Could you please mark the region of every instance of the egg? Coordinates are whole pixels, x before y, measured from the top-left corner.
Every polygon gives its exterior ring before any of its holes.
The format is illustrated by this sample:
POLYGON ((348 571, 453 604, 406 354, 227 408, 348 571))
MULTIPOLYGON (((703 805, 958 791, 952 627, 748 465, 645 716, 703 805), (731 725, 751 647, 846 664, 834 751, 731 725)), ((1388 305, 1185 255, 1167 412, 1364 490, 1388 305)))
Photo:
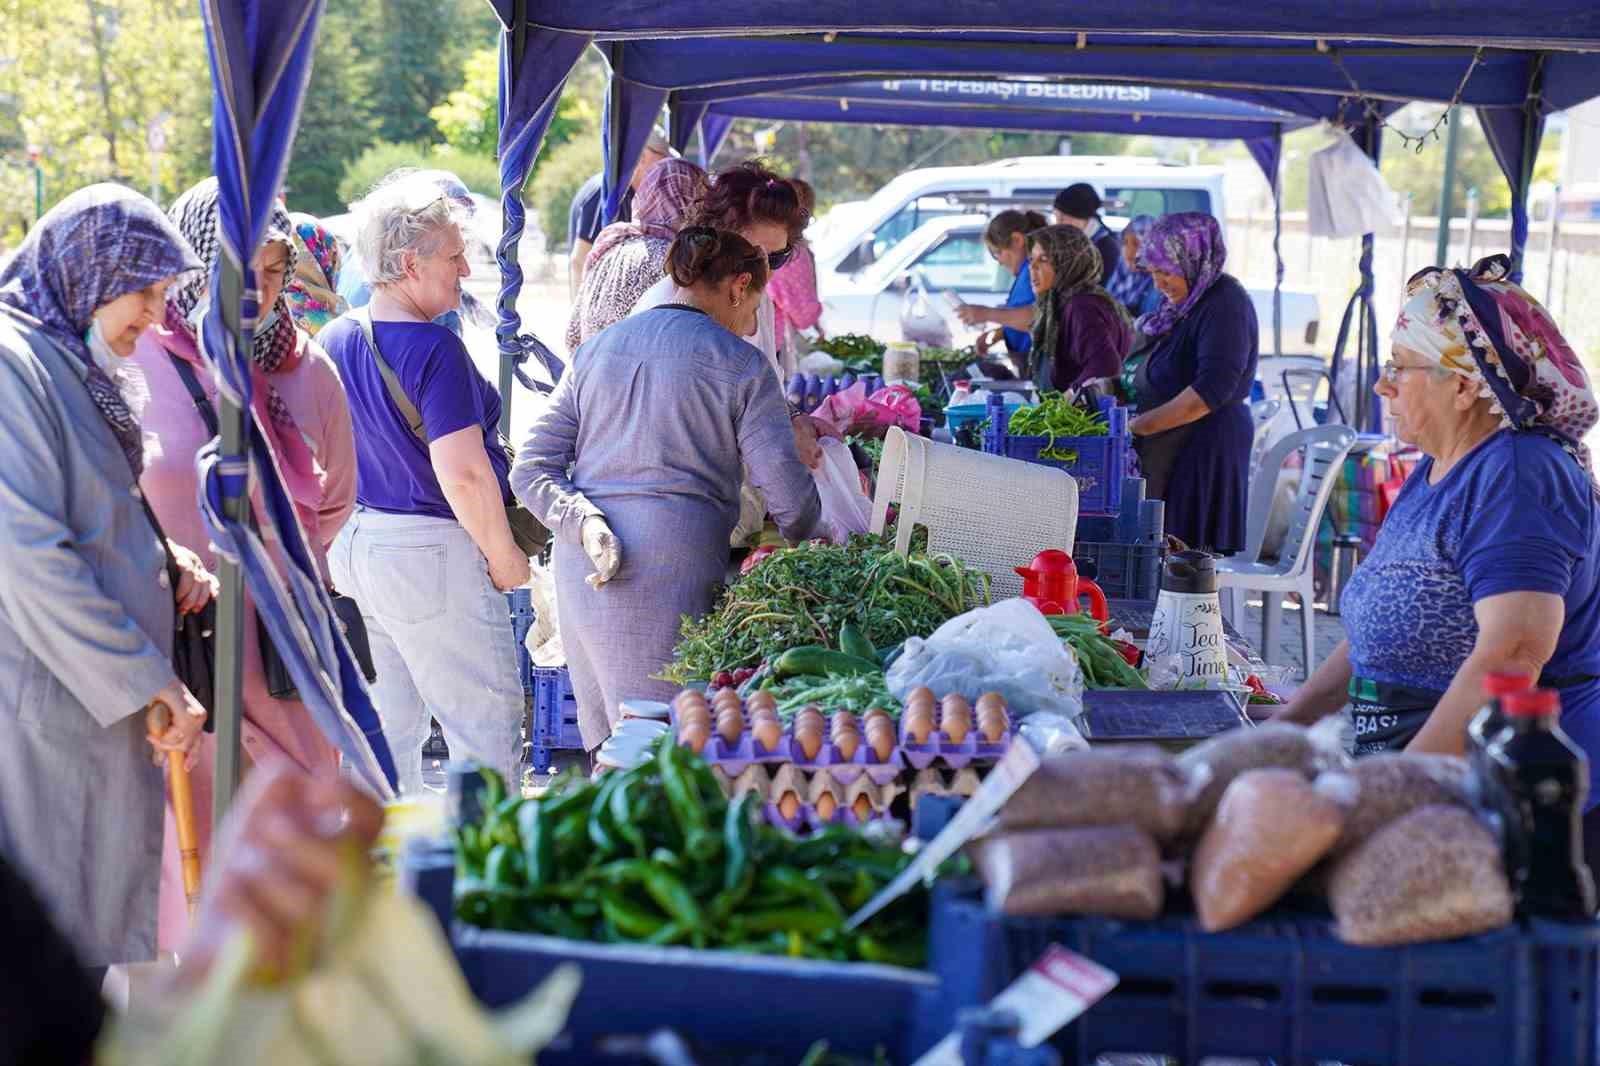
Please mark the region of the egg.
POLYGON ((965 698, 957 693, 952 693, 944 698, 941 705, 941 721, 946 722, 953 718, 958 718, 966 721, 970 724, 972 713, 971 706, 965 698))
POLYGON ((838 802, 832 793, 824 791, 817 799, 814 806, 817 816, 824 821, 831 820, 838 808, 838 802))
POLYGON ((931 689, 925 686, 920 686, 911 690, 907 697, 908 702, 920 702, 925 701, 929 703, 935 703, 936 699, 935 695, 931 689))
POLYGON ((770 691, 762 690, 751 695, 746 704, 752 713, 758 710, 770 710, 775 712, 777 708, 777 699, 770 691))
POLYGON ((675 707, 681 708, 686 704, 698 702, 705 703, 705 695, 700 691, 693 689, 685 689, 675 697, 673 702, 675 707))
POLYGON ((887 762, 892 754, 895 736, 892 724, 885 720, 876 719, 868 722, 866 734, 867 741, 880 763, 887 762))
POLYGON ((702 725, 709 731, 712 721, 709 710, 692 708, 680 714, 678 724, 680 728, 692 725, 702 725))
POLYGON ((952 744, 962 744, 971 730, 971 720, 958 715, 953 717, 946 717, 941 724, 942 731, 952 744))
POLYGON ((861 735, 852 727, 835 733, 832 739, 842 758, 846 760, 853 759, 861 743, 861 735))
POLYGON ((893 719, 889 712, 880 708, 875 708, 867 711, 863 719, 865 725, 870 727, 874 721, 884 721, 892 723, 893 719))
POLYGON ((1000 693, 990 691, 981 695, 976 704, 976 709, 980 716, 987 710, 997 710, 1003 714, 1006 709, 1006 703, 1004 698, 1000 693))
POLYGON ((717 731, 728 745, 736 744, 743 731, 743 720, 737 711, 730 713, 725 713, 718 716, 717 725, 717 731))
POLYGON ((926 713, 908 713, 903 721, 903 728, 908 739, 915 744, 926 744, 932 732, 933 726, 933 718, 931 712, 926 713))
POLYGON ((865 822, 873 812, 872 804, 865 791, 857 794, 852 804, 852 809, 858 820, 865 822))
POLYGON ((794 740, 799 746, 804 757, 807 761, 814 760, 822 748, 823 738, 820 726, 813 727, 797 723, 794 734, 794 740))
POLYGON ((1003 716, 980 717, 979 730, 987 743, 994 744, 999 743, 1007 733, 1007 723, 1003 716))
POLYGON ((770 752, 777 748, 782 736, 781 724, 774 718, 760 718, 753 721, 753 735, 756 742, 763 749, 770 752))
POLYGON ((836 737, 841 732, 847 730, 853 731, 857 729, 855 718, 848 712, 841 711, 835 713, 830 720, 830 734, 836 737))
POLYGON ((781 816, 786 820, 792 821, 798 817, 801 805, 799 796, 794 792, 790 791, 785 793, 778 802, 778 809, 781 816))
POLYGON ((681 744, 688 747, 697 754, 703 752, 710 735, 710 730, 706 725, 697 724, 682 726, 679 731, 679 740, 681 744))

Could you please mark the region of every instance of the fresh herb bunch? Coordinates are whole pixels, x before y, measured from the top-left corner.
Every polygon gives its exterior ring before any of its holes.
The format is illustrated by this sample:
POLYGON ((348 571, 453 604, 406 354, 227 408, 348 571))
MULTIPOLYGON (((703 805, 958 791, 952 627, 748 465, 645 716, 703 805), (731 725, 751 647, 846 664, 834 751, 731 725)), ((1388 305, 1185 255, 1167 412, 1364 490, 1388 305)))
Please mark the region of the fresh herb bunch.
POLYGON ((848 369, 858 372, 881 372, 882 366, 881 358, 887 347, 870 336, 859 334, 841 334, 817 341, 812 345, 813 349, 824 352, 845 363, 848 369))
POLYGON ((989 600, 988 576, 945 554, 899 556, 884 538, 862 534, 841 545, 812 542, 773 553, 727 589, 704 618, 683 617, 674 660, 658 676, 679 686, 743 667, 755 667, 791 648, 809 645, 836 646, 841 627, 852 622, 875 647, 888 647, 910 636, 925 636, 949 619, 989 600))
POLYGON ((900 703, 888 690, 884 674, 880 672, 855 675, 831 675, 824 678, 804 676, 773 684, 771 690, 778 701, 778 714, 786 724, 803 708, 812 704, 829 711, 848 711, 859 715, 874 709, 881 709, 898 719, 900 712, 900 703))
POLYGON ((910 857, 854 829, 836 825, 803 839, 765 823, 754 793, 729 802, 705 761, 664 736, 651 759, 632 770, 609 772, 599 783, 576 777, 558 780, 540 800, 507 795, 500 776, 484 769, 483 817, 457 830, 455 900, 457 917, 479 927, 550 934, 576 940, 673 944, 802 957, 922 966, 925 953, 928 896, 921 888, 896 901, 856 931, 845 930, 845 921, 903 870, 910 857))

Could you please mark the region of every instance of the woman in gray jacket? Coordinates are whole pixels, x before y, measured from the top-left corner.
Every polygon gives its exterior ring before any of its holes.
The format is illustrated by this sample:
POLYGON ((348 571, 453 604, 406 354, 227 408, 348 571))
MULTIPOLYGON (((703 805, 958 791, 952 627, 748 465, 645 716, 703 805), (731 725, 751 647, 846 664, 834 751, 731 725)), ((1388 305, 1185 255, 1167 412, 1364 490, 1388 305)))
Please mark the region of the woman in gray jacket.
POLYGON ((126 401, 120 360, 130 355, 141 332, 163 315, 165 289, 175 277, 200 266, 192 251, 154 203, 120 186, 103 183, 77 191, 44 216, 0 273, 0 572, 0 850, 39 890, 86 965, 95 967, 154 958, 163 824, 163 778, 158 766, 165 752, 192 752, 207 714, 174 674, 170 659, 176 611, 199 611, 214 594, 217 585, 192 552, 171 544, 182 577, 172 590, 165 547, 139 499, 144 439, 126 401))

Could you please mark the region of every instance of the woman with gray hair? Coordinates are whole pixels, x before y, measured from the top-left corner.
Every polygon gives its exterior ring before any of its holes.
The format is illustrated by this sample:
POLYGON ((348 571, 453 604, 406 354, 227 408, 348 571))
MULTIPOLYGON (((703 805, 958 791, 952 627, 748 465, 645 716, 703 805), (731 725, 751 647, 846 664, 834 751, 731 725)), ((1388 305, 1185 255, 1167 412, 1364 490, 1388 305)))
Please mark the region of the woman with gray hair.
POLYGON ((509 456, 497 432, 502 407, 496 390, 477 370, 460 338, 432 320, 459 305, 462 279, 469 275, 457 206, 430 182, 386 182, 364 201, 357 249, 374 287, 372 302, 326 326, 318 338, 335 361, 349 396, 358 454, 357 509, 333 545, 329 558, 336 585, 359 602, 366 622, 378 677, 374 690, 386 736, 396 756, 403 793, 421 789, 421 752, 431 716, 439 721, 453 755, 471 757, 510 776, 519 760, 519 731, 524 705, 513 632, 502 592, 525 584, 530 576, 529 555, 517 545, 507 518, 509 456))

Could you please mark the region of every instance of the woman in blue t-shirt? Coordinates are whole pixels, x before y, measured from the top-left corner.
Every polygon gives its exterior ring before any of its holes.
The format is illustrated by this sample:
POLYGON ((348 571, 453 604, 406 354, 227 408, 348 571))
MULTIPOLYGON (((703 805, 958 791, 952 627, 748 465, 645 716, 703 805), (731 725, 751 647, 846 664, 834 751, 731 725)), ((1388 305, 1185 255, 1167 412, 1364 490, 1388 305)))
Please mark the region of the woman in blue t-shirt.
POLYGON ((1028 234, 1045 227, 1049 223, 1040 212, 1013 210, 1002 211, 992 219, 985 231, 985 241, 989 254, 1005 269, 1015 276, 1004 307, 964 304, 957 310, 958 317, 969 327, 994 322, 1000 327, 984 333, 976 341, 976 351, 981 356, 1003 340, 1012 355, 1026 355, 1031 349, 1036 297, 1032 285, 1028 263, 1028 234))
POLYGON ((1600 770, 1600 505, 1588 455, 1580 442, 1600 416, 1587 373, 1541 305, 1508 278, 1509 262, 1495 255, 1469 271, 1429 269, 1413 279, 1393 335, 1393 356, 1375 390, 1390 404, 1398 435, 1426 453, 1388 515, 1370 555, 1355 572, 1340 604, 1348 638, 1298 692, 1280 716, 1307 724, 1350 705, 1355 732, 1353 755, 1398 750, 1462 754, 1467 723, 1483 702, 1483 678, 1492 671, 1524 672, 1561 691, 1563 728, 1590 756, 1589 808, 1600 802, 1593 775, 1600 770))

